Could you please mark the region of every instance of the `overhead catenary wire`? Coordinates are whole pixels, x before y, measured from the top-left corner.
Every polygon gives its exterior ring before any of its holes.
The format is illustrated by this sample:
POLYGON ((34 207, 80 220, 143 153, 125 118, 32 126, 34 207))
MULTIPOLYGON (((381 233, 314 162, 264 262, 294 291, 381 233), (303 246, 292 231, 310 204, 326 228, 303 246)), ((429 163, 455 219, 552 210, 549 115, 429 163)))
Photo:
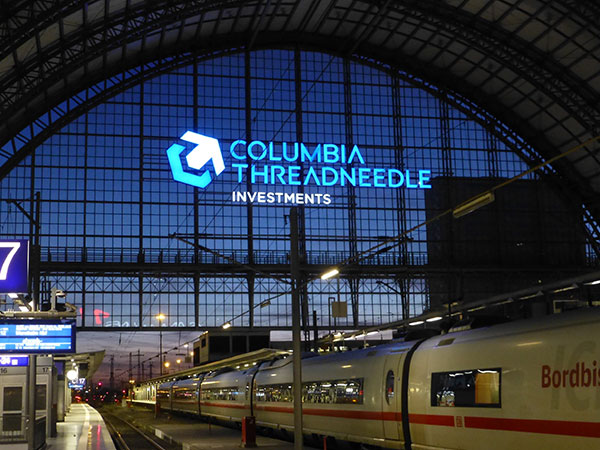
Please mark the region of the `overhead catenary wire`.
MULTIPOLYGON (((438 220, 447 215, 451 214, 453 210, 460 205, 447 209, 433 217, 414 226, 401 233, 363 251, 352 257, 347 258, 334 266, 341 270, 351 264, 356 264, 367 258, 376 251, 380 250, 384 246, 405 238, 411 233, 418 229, 438 220)), ((600 140, 600 134, 587 140, 580 144, 528 169, 515 176, 496 185, 491 188, 472 197, 463 203, 466 203, 488 192, 494 192, 505 187, 514 182, 583 148, 600 140)), ((255 305, 252 309, 249 309, 233 317, 226 322, 232 323, 237 319, 247 314, 252 310, 260 307, 264 304, 280 297, 291 294, 294 290, 287 291, 276 294, 255 305)), ((304 288, 314 281, 320 279, 320 275, 315 277, 306 279, 303 283, 299 284, 295 289, 299 290, 304 288)), ((277 279, 271 274, 260 271, 262 275, 277 279)), ((166 353, 176 350, 181 346, 177 346, 163 352, 166 353)), ((158 354, 143 361, 144 363, 160 356, 158 354)), ((183 345, 192 343, 196 340, 193 339, 184 343, 183 345)), ((122 370, 120 376, 126 373, 128 370, 122 370)), ((251 269, 257 272, 257 269, 253 268, 251 269)))
MULTIPOLYGON (((407 238, 409 234, 442 218, 450 214, 461 205, 472 201, 488 192, 494 192, 507 186, 537 171, 542 168, 570 155, 583 148, 600 140, 600 135, 597 135, 553 157, 530 168, 470 198, 456 206, 445 210, 431 218, 420 223, 412 227, 397 235, 384 240, 378 244, 343 260, 337 264, 330 266, 330 271, 334 266, 342 273, 342 268, 356 264, 368 258, 383 247, 392 243, 400 241, 407 238)), ((298 285, 294 290, 302 290, 311 283, 321 278, 319 275, 312 278, 308 278, 302 283, 298 285)), ((260 303, 237 315, 228 321, 232 323, 252 310, 258 308, 261 304, 260 303)), ((291 294, 294 289, 276 295, 275 298, 291 294)), ((391 244, 389 248, 394 248, 391 244)))

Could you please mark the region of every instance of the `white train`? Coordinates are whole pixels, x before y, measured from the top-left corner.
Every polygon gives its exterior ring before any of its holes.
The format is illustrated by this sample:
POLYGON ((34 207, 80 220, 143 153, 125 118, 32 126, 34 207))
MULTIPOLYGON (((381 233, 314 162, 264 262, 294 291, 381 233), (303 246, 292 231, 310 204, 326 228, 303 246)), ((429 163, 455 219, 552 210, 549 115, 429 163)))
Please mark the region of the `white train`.
MULTIPOLYGON (((302 364, 303 390, 303 425, 305 434, 334 437, 338 440, 374 445, 382 448, 491 450, 498 449, 577 449, 600 450, 600 308, 591 308, 575 312, 442 335, 419 341, 393 343, 356 351, 305 358, 302 364)), ((156 387, 155 399, 151 398, 153 386, 142 385, 136 388, 135 401, 148 402, 158 401, 162 410, 182 411, 229 421, 240 421, 243 416, 255 415, 257 426, 293 430, 292 377, 292 357, 261 362, 242 370, 222 370, 164 383, 156 387)))

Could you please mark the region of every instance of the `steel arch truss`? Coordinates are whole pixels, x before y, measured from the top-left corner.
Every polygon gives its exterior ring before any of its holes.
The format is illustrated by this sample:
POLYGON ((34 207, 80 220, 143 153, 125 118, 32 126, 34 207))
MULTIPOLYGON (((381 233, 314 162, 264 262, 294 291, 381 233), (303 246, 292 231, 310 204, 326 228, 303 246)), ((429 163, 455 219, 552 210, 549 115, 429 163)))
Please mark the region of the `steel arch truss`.
MULTIPOLYGON (((521 0, 486 1, 474 6, 466 2, 457 7, 431 0, 361 1, 349 3, 337 0, 219 1, 83 1, 32 0, 16 2, 5 8, 0 25, 0 179, 59 125, 64 123, 69 112, 92 99, 87 97, 91 91, 112 90, 115 82, 125 87, 128 79, 137 77, 137 71, 150 70, 181 53, 215 54, 232 49, 302 43, 327 51, 377 61, 413 73, 474 102, 514 129, 539 155, 531 161, 547 159, 600 131, 600 95, 596 87, 600 78, 598 8, 593 1, 547 2, 534 7, 521 0)), ((597 239, 596 223, 600 215, 599 208, 594 199, 600 189, 600 164, 595 146, 582 155, 555 164, 554 169, 566 182, 578 204, 585 204, 588 225, 597 239)))

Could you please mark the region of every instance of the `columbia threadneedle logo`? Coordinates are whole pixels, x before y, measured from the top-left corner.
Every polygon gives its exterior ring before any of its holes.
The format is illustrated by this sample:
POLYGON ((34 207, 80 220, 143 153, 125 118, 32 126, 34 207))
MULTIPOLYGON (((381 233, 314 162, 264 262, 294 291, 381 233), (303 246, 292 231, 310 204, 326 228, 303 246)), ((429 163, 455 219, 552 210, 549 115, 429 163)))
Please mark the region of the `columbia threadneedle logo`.
MULTIPOLYGON (((202 135, 188 130, 180 139, 197 145, 186 156, 187 165, 192 169, 199 171, 212 160, 212 163, 217 177, 225 168, 225 167, 219 143, 217 139, 202 135)), ((212 177, 208 169, 201 174, 194 173, 185 171, 182 164, 180 155, 187 148, 178 144, 172 144, 167 151, 167 154, 173 177, 177 181, 205 189, 212 182, 212 177)))
POLYGON ((224 156, 227 158, 227 169, 230 173, 224 186, 233 186, 231 197, 232 203, 283 204, 328 205, 332 203, 332 194, 326 191, 332 187, 353 186, 363 188, 382 188, 431 189, 431 169, 400 168, 370 165, 367 161, 372 152, 364 152, 355 144, 318 142, 314 143, 292 142, 269 142, 257 140, 247 141, 243 139, 225 140, 225 147, 229 146, 229 154, 222 155, 219 140, 187 130, 180 139, 196 145, 190 152, 181 144, 174 144, 166 151, 173 177, 176 181, 204 189, 225 170, 224 156), (296 192, 296 186, 307 186, 311 190, 306 192, 296 192))

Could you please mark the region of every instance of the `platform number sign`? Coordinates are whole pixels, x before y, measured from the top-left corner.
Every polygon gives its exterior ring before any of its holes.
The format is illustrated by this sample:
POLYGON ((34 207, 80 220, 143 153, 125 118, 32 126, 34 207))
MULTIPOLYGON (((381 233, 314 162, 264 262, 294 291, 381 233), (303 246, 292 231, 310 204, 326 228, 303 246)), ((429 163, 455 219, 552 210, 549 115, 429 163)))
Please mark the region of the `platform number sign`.
POLYGON ((26 293, 28 286, 29 254, 29 244, 28 240, 0 240, 0 293, 26 293))

